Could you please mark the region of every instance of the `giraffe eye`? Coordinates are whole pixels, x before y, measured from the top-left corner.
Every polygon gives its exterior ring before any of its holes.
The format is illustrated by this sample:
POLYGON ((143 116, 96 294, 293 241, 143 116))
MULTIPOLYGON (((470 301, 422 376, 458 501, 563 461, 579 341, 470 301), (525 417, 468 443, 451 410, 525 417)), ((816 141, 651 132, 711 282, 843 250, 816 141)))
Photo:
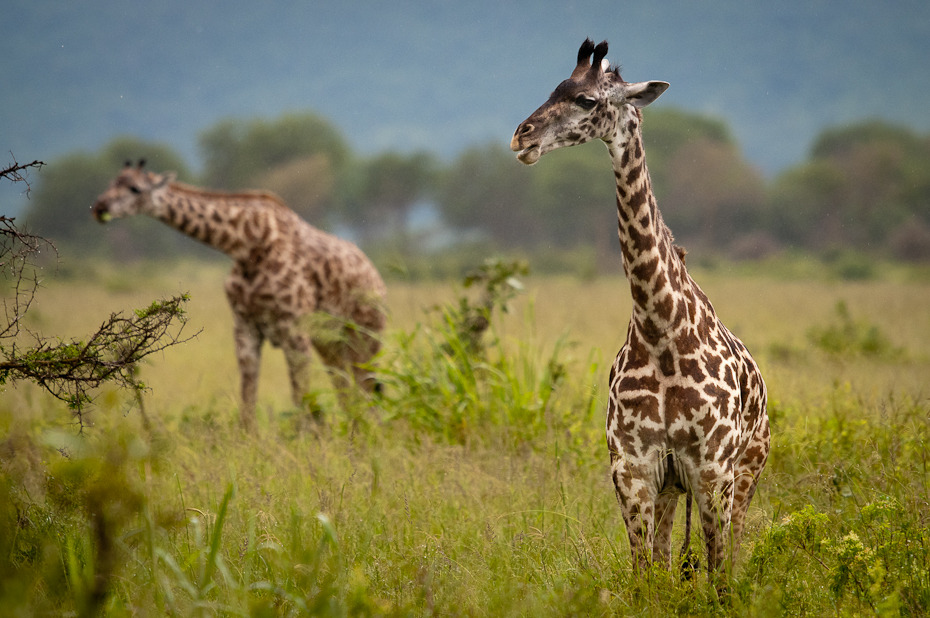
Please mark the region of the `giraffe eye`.
POLYGON ((141 190, 137 187, 130 184, 129 189, 133 194, 140 194, 141 190))
POLYGON ((590 97, 585 95, 580 95, 575 98, 575 104, 585 110, 590 110, 594 108, 597 103, 596 99, 590 97))

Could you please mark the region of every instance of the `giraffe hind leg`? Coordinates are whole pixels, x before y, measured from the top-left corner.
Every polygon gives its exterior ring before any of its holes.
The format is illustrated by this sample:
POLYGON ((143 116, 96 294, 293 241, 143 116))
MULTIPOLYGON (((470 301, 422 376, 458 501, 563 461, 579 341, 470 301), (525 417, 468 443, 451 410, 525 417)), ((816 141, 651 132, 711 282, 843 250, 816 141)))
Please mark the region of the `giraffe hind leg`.
POLYGON ((695 497, 698 506, 706 548, 707 566, 709 572, 715 572, 726 565, 727 558, 731 557, 730 548, 733 486, 733 482, 730 480, 724 483, 718 483, 716 487, 697 493, 695 497))
POLYGON ((654 526, 655 534, 653 549, 653 561, 667 568, 671 568, 671 536, 680 493, 667 491, 659 494, 656 501, 654 526))
POLYGON ((298 409, 309 409, 315 419, 319 420, 321 413, 311 395, 309 388, 309 370, 311 362, 311 345, 308 337, 301 335, 296 335, 288 339, 283 347, 288 370, 293 405, 298 409))
POLYGON ((748 509, 757 487, 758 481, 766 463, 770 444, 768 419, 764 416, 753 434, 751 445, 753 448, 747 449, 737 464, 733 502, 732 531, 733 555, 736 556, 740 546, 748 509))

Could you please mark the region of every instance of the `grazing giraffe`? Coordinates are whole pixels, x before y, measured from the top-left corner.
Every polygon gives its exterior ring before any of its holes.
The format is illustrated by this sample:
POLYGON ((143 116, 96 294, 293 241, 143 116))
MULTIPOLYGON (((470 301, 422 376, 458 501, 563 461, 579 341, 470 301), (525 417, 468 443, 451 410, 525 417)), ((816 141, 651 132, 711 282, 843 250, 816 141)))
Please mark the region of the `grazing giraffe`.
POLYGON ((671 529, 680 494, 686 494, 689 527, 692 495, 698 507, 707 551, 707 566, 713 573, 737 553, 747 510, 768 455, 770 439, 765 386, 759 370, 743 343, 720 322, 709 300, 685 269, 684 251, 677 247, 658 210, 647 171, 641 133, 642 110, 669 87, 666 82, 627 83, 606 60, 607 41, 596 45, 587 39, 579 50, 576 67, 569 78, 559 84, 548 100, 518 127, 510 144, 521 163, 534 164, 546 152, 600 138, 608 147, 616 181, 619 234, 623 265, 631 290, 633 308, 625 342, 611 368, 606 432, 613 480, 629 538, 634 564, 639 570, 654 561, 670 566, 671 529))
POLYGON ((224 287, 234 315, 234 335, 241 382, 241 421, 246 428, 254 428, 254 422, 261 347, 265 340, 285 351, 294 405, 301 407, 307 390, 311 347, 316 349, 336 385, 343 394, 352 379, 366 390, 374 390, 378 384, 365 365, 380 349, 379 333, 386 323, 383 302, 387 290, 377 270, 358 247, 309 225, 273 194, 260 192, 223 193, 209 191, 175 182, 175 173, 158 174, 146 171, 141 161, 137 168, 128 164, 93 205, 93 214, 98 221, 144 213, 228 255, 235 261, 224 287))

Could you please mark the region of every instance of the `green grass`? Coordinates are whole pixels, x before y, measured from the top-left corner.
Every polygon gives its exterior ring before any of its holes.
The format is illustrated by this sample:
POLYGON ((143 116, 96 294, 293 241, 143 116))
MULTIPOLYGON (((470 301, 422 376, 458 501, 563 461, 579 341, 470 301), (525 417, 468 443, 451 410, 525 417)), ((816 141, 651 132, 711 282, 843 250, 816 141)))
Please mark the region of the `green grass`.
POLYGON ((79 336, 93 330, 110 311, 145 306, 155 297, 190 291, 189 328, 204 330, 195 340, 157 356, 140 369, 153 428, 146 430, 129 394, 105 389, 97 398, 91 426, 79 437, 65 407, 29 385, 5 386, 0 402, 0 615, 483 615, 522 616, 609 615, 923 615, 930 612, 930 412, 925 389, 930 370, 930 286, 923 277, 895 276, 866 281, 796 279, 715 269, 695 273, 725 321, 752 349, 769 384, 774 448, 748 518, 747 532, 728 596, 722 602, 703 573, 688 582, 658 569, 635 578, 609 474, 603 430, 607 369, 625 334, 630 295, 622 279, 530 278, 508 314, 495 316, 482 353, 467 350, 438 306, 453 305, 467 291, 453 283, 389 283, 391 319, 380 366, 387 389, 384 399, 339 408, 321 371, 315 374, 314 391, 327 411, 327 424, 318 429, 291 406, 281 353, 266 348, 260 392, 259 431, 248 435, 237 426, 237 380, 229 317, 221 286, 224 266, 184 264, 165 270, 82 266, 80 276, 45 282, 29 324, 46 335, 79 336))

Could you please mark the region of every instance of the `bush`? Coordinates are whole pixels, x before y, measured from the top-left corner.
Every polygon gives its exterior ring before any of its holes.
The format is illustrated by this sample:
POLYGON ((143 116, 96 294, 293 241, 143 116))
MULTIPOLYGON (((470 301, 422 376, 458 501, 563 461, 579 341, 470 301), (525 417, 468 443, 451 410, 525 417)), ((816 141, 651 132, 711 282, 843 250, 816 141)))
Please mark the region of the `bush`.
POLYGON ((835 305, 835 321, 825 326, 811 328, 807 334, 808 341, 816 348, 832 356, 837 357, 851 355, 857 355, 881 357, 894 357, 903 355, 903 350, 895 347, 877 325, 853 319, 844 300, 835 305))

